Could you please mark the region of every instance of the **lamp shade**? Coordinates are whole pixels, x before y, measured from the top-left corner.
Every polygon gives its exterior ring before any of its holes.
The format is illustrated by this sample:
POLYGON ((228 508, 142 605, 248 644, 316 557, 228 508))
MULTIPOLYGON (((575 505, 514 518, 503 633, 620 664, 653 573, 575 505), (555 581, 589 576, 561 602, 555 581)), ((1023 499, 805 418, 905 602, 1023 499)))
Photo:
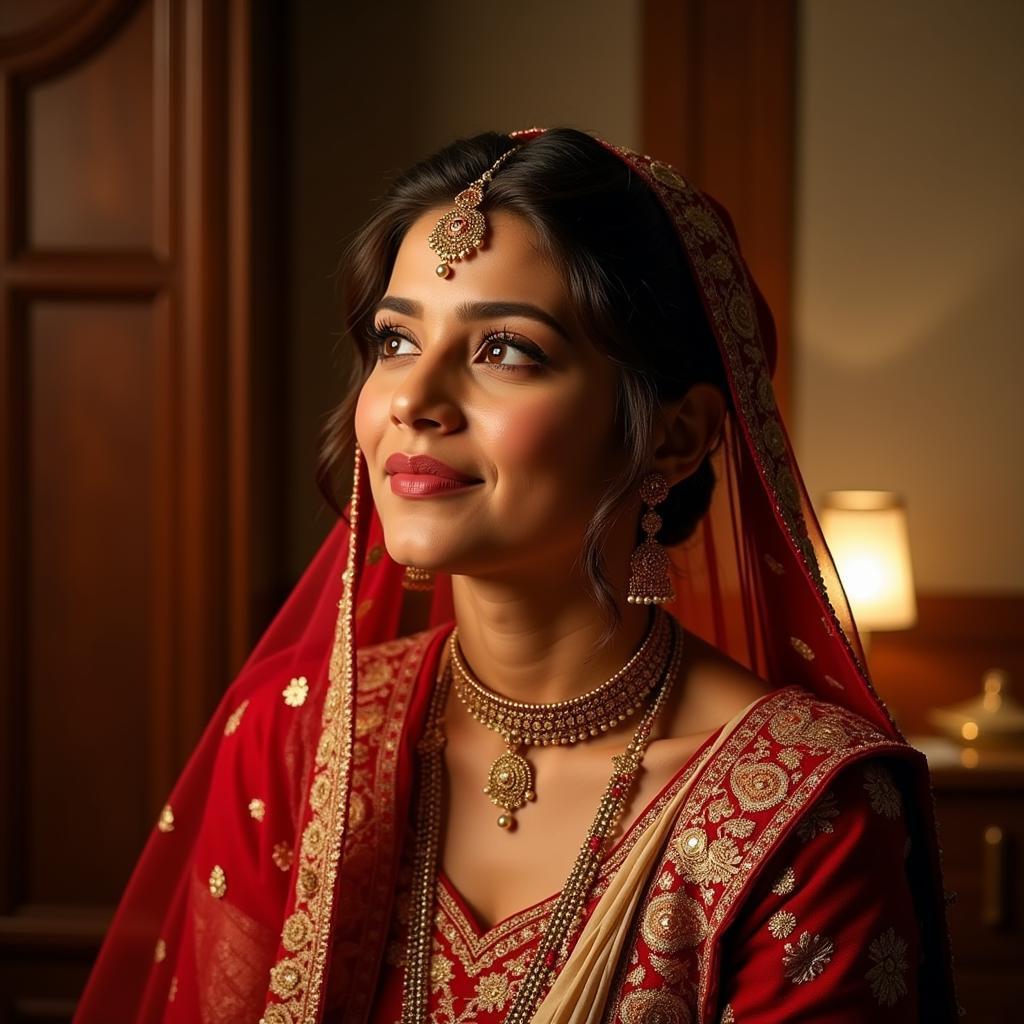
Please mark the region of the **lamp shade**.
POLYGON ((891 491, 829 491, 821 505, 821 526, 858 626, 865 631, 908 629, 918 621, 910 553, 905 506, 900 496, 891 491))

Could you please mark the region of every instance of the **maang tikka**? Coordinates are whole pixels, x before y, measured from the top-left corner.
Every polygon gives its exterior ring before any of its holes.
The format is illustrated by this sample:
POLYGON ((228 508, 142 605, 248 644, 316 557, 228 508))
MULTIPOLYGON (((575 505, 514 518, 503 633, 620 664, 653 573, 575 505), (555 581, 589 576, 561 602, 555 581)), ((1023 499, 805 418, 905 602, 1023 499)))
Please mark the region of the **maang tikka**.
POLYGON ((661 472, 652 472, 645 477, 640 486, 640 496, 647 509, 640 520, 645 538, 634 551, 631 557, 627 602, 633 604, 661 604, 675 600, 675 593, 670 574, 670 561, 667 551, 655 538, 663 524, 662 517, 653 509, 669 496, 669 484, 661 472))
POLYGON ((441 260, 434 272, 444 279, 450 275, 452 262, 459 260, 482 245, 486 228, 485 217, 478 207, 483 200, 485 187, 499 168, 520 146, 516 146, 506 152, 483 174, 455 196, 454 208, 445 213, 436 224, 428 239, 430 247, 441 260))

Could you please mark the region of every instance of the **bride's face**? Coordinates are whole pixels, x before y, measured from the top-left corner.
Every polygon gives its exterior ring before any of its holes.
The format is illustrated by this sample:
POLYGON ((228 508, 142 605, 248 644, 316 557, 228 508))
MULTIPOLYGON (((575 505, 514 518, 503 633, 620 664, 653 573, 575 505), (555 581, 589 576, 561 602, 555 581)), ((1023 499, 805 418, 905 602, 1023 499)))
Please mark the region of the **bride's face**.
POLYGON ((444 209, 436 209, 416 220, 401 244, 386 293, 374 317, 380 336, 378 361, 360 393, 356 413, 356 436, 367 460, 374 500, 381 516, 388 552, 397 562, 460 574, 500 578, 538 571, 566 572, 580 550, 585 529, 609 481, 621 472, 625 459, 613 431, 616 370, 588 341, 575 321, 561 273, 539 254, 533 229, 521 218, 501 210, 488 213, 485 247, 454 266, 447 280, 435 275, 437 260, 426 240, 444 209), (426 456, 454 470, 458 480, 433 475, 440 467, 415 465, 416 456, 426 456), (401 456, 415 460, 403 466, 401 456))

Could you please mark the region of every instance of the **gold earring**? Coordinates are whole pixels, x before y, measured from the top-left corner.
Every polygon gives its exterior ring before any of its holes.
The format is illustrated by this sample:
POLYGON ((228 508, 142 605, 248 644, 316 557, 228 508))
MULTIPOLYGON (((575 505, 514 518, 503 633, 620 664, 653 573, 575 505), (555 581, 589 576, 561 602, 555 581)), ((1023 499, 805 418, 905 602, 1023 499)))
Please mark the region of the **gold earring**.
POLYGON ((413 591, 431 591, 434 587, 434 575, 432 571, 405 565, 402 582, 403 589, 413 591))
POLYGON ((661 604, 675 600, 675 594, 669 571, 670 561, 667 550, 654 539, 663 522, 662 517, 652 508, 667 499, 669 491, 668 481, 661 472, 653 472, 644 478, 640 487, 640 497, 648 507, 641 520, 641 526, 646 536, 634 551, 631 557, 627 602, 634 604, 661 604))

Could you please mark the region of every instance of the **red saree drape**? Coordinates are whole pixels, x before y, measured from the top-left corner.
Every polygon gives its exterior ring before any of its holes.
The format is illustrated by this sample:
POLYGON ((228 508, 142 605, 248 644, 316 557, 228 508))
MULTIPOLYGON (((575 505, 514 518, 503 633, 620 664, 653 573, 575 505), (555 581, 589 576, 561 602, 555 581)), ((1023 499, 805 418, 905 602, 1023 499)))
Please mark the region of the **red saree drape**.
MULTIPOLYGON (((726 367, 733 406, 717 462, 719 483, 711 510, 694 538, 674 552, 679 600, 671 610, 683 623, 779 687, 754 707, 696 773, 653 870, 639 887, 635 913, 601 1016, 610 1021, 775 1020, 953 1019, 955 1010, 931 797, 924 759, 906 745, 870 684, 855 628, 775 404, 770 378, 775 353, 772 320, 748 275, 725 212, 665 164, 609 146, 654 191, 677 228, 726 367)), ((164 808, 119 908, 78 1011, 77 1021, 262 1021, 268 1024, 366 1021, 394 1005, 402 854, 413 840, 407 825, 416 772, 416 744, 440 651, 452 617, 450 584, 439 577, 425 633, 401 638, 401 569, 387 555, 359 453, 348 519, 338 524, 232 685, 164 808)), ((486 972, 471 956, 441 985, 476 985, 486 972)), ((501 1019, 500 979, 474 1011, 480 1021, 501 1019)), ((644 829, 633 829, 609 857, 601 877, 611 886, 618 857, 644 829)), ((442 944, 440 956, 452 963, 457 927, 442 944)), ((525 146, 539 129, 514 135, 525 146)))

